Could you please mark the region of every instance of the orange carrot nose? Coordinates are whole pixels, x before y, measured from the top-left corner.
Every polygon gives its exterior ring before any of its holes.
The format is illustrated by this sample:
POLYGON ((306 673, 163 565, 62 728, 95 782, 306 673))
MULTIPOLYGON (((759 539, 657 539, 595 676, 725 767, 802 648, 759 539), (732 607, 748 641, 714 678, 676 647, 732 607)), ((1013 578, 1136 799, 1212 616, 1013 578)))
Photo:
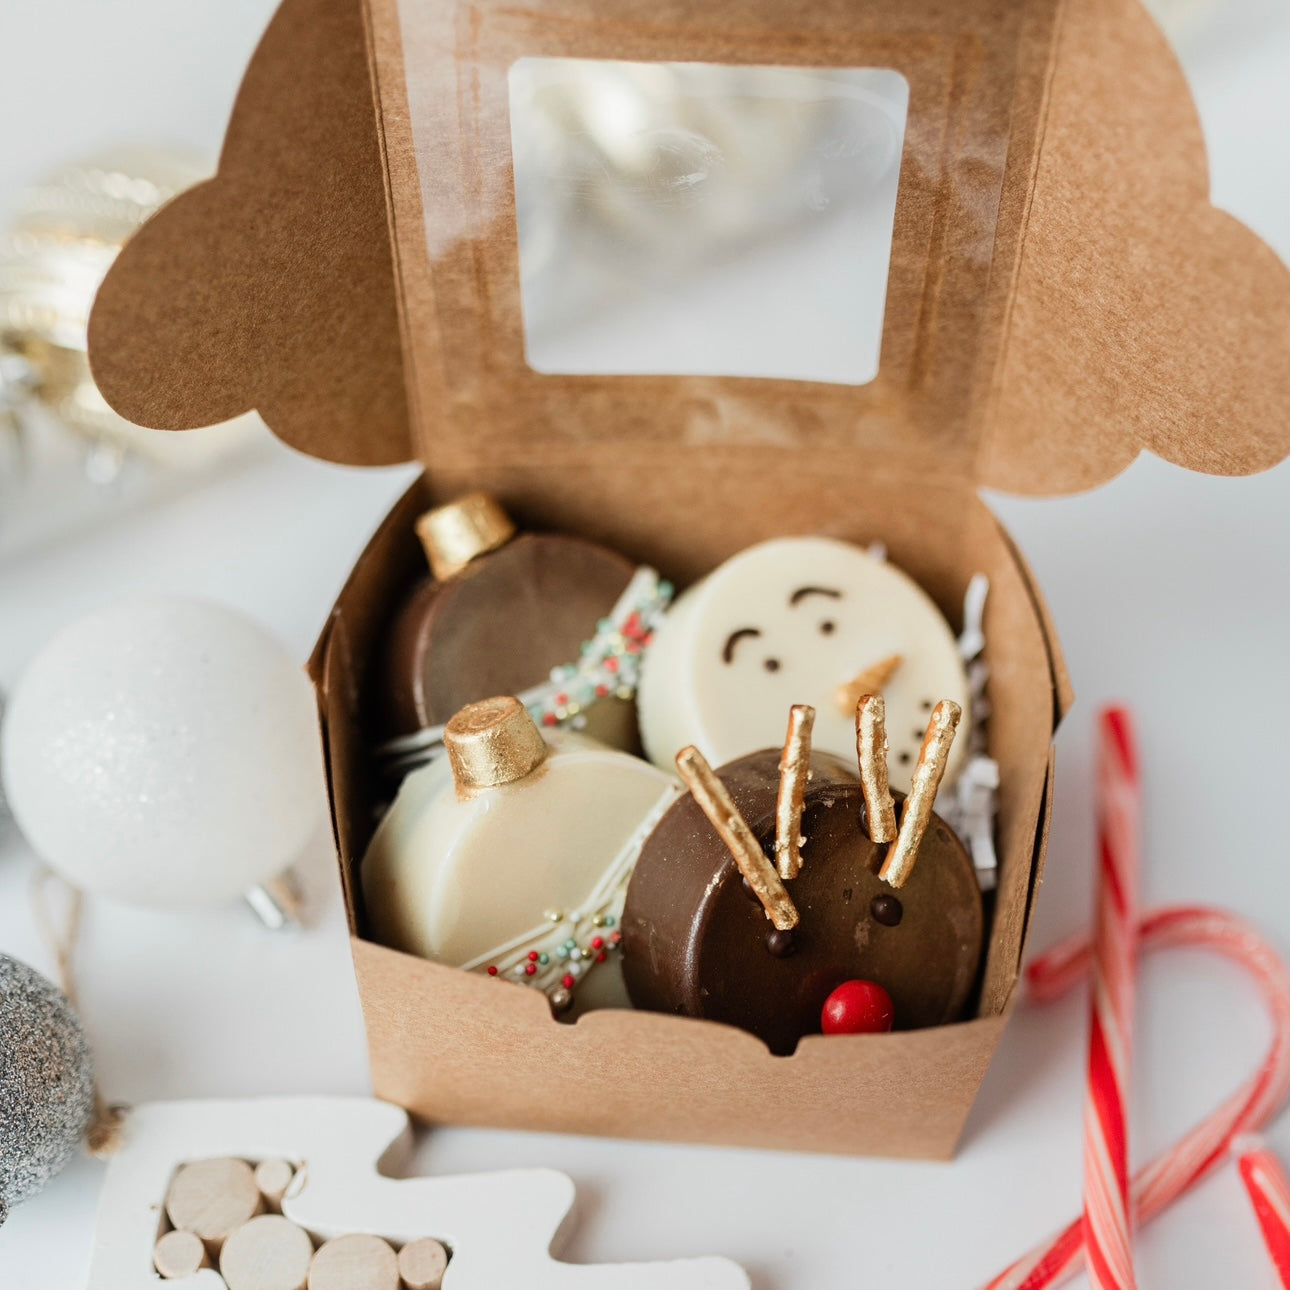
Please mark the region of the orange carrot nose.
POLYGON ((850 681, 838 687, 835 693, 835 701, 840 712, 849 718, 854 715, 857 704, 862 697, 869 694, 879 695, 903 662, 901 655, 891 655, 867 667, 850 681))

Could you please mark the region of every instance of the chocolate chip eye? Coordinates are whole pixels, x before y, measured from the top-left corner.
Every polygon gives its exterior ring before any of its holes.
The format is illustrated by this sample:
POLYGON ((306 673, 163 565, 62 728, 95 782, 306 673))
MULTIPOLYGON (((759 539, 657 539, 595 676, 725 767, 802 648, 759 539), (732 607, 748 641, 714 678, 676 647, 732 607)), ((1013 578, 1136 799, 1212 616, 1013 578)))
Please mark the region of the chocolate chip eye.
POLYGON ((769 657, 764 660, 764 667, 767 672, 773 673, 778 671, 781 665, 779 660, 773 657, 769 657))
MULTIPOLYGON (((934 706, 932 701, 928 699, 922 700, 920 705, 923 711, 930 712, 934 706)), ((920 733, 920 739, 921 737, 921 731, 920 733)))
POLYGON ((897 926, 903 918, 903 906, 897 897, 886 894, 880 894, 873 898, 870 908, 871 915, 876 921, 885 926, 892 927, 897 926))
POLYGON ((819 628, 822 635, 831 635, 836 629, 836 623, 832 620, 825 620, 820 623, 819 628))
POLYGON ((776 958, 783 958, 792 955, 796 948, 793 932, 774 930, 767 935, 766 947, 769 953, 776 958))
POLYGON ((898 759, 901 765, 908 765, 912 759, 912 754, 908 751, 902 751, 899 755, 898 759))

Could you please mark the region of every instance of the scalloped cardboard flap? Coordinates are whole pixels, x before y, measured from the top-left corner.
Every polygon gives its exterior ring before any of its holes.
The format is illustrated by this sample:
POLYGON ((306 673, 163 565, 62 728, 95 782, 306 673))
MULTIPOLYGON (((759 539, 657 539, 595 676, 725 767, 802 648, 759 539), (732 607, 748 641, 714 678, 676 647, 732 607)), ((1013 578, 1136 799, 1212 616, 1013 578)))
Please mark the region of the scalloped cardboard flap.
POLYGON ((363 32, 361 0, 288 0, 276 14, 250 65, 231 117, 217 175, 171 202, 133 238, 108 275, 90 320, 90 342, 96 381, 111 403, 137 424, 177 431, 204 426, 256 409, 283 440, 317 457, 357 464, 391 464, 411 459, 382 165, 363 32))
POLYGON ((1290 426, 1280 413, 1290 395, 1290 273, 1253 233, 1209 204, 1202 136, 1180 71, 1162 36, 1134 0, 979 0, 796 5, 784 0, 744 0, 699 11, 676 0, 566 0, 519 12, 492 0, 372 0, 369 46, 359 0, 285 0, 255 56, 237 103, 217 178, 170 204, 131 243, 104 284, 90 327, 95 375, 112 405, 137 423, 181 430, 256 408, 284 440, 315 456, 370 465, 414 458, 451 471, 487 462, 566 464, 604 454, 666 472, 720 464, 753 444, 850 453, 857 462, 948 475, 1025 494, 1080 490, 1114 476, 1143 448, 1193 469, 1232 475, 1264 470, 1290 452, 1290 426), (506 106, 506 68, 527 55, 899 68, 912 87, 878 378, 865 386, 705 377, 576 377, 539 375, 524 360, 506 106), (371 111, 369 51, 380 94, 371 111))

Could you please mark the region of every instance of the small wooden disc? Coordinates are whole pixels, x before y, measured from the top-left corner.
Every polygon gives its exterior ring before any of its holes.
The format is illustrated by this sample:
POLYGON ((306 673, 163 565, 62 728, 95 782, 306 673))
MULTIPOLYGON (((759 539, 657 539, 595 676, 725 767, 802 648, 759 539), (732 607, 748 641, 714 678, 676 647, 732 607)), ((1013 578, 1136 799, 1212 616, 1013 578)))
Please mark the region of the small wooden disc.
POLYGON ((311 1239, 304 1230, 280 1215, 263 1215, 253 1219, 232 1233, 225 1242, 219 1258, 219 1270, 229 1290, 305 1290, 311 1261, 314 1251, 311 1239))
POLYGON ((289 1188, 295 1176, 295 1167, 288 1161, 280 1157, 263 1161, 254 1170, 255 1181, 269 1208, 275 1212, 280 1210, 282 1199, 289 1188))
POLYGON ((317 1251, 310 1266, 308 1278, 308 1290, 400 1290, 400 1277, 398 1260, 392 1247, 380 1237, 364 1234, 347 1234, 328 1240, 317 1251))
POLYGON ((439 1241, 429 1238, 422 1238, 404 1245, 398 1255, 398 1269, 406 1290, 439 1290, 449 1259, 449 1253, 439 1241))
POLYGON ((201 1268, 211 1265, 202 1239, 192 1232, 173 1230, 164 1234, 155 1245, 153 1260, 155 1269, 163 1279, 177 1279, 191 1275, 201 1268))
POLYGON ((261 1212, 263 1204, 251 1167, 244 1161, 231 1158, 211 1158, 184 1165, 174 1176, 166 1197, 166 1212, 175 1229, 194 1233, 203 1240, 212 1253, 216 1253, 224 1240, 235 1230, 261 1212))

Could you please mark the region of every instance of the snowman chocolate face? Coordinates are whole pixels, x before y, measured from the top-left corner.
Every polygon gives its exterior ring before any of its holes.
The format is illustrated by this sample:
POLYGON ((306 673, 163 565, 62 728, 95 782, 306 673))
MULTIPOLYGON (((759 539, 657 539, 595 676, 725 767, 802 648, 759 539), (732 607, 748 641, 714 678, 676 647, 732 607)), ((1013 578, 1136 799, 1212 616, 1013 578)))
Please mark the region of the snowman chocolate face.
MULTIPOLYGON (((855 749, 855 699, 864 691, 881 691, 886 701, 892 787, 907 791, 930 710, 940 698, 954 699, 966 713, 956 748, 965 750, 970 688, 951 628, 929 596, 901 571, 851 544, 827 538, 803 537, 773 540, 745 550, 682 595, 662 621, 645 662, 638 696, 643 741, 652 760, 669 770, 679 749, 693 743, 714 766, 776 743, 782 735, 783 714, 792 703, 816 707, 815 748, 851 760, 855 749), (865 682, 852 693, 847 688, 859 677, 865 682)), ((952 756, 947 773, 952 779, 959 759, 952 756)))

